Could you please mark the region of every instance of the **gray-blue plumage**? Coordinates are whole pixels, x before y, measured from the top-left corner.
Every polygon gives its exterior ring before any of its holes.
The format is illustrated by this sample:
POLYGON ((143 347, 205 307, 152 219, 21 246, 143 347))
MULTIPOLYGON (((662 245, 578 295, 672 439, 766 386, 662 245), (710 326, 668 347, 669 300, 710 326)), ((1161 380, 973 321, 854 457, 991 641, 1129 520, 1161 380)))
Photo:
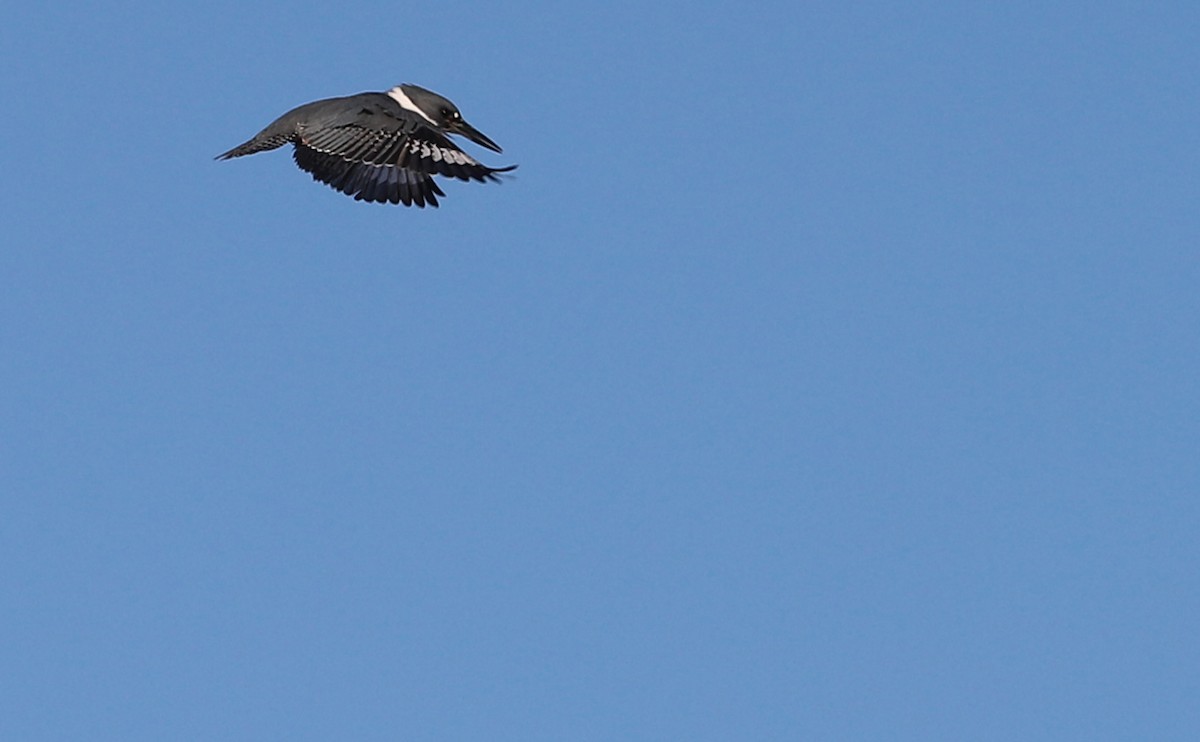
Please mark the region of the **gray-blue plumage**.
POLYGON ((465 121, 453 103, 437 93, 406 83, 383 93, 367 93, 306 103, 282 115, 253 138, 215 158, 224 160, 270 150, 292 142, 297 165, 312 174, 313 178, 361 201, 437 207, 437 197, 445 195, 434 180, 433 175, 483 182, 500 180, 496 174, 514 170, 516 165, 490 169, 462 151, 447 135, 456 133, 498 153, 502 148, 465 121))

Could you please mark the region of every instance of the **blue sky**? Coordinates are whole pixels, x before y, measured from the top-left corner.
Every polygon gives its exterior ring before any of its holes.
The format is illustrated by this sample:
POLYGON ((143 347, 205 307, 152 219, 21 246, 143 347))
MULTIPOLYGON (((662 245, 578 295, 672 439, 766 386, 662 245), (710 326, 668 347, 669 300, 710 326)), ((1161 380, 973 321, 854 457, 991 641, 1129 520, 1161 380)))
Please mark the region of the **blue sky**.
POLYGON ((0 35, 4 248, 0 252, 0 667, 0 738, 17 740, 1195 739, 1200 726, 1200 545, 1200 291, 1198 171, 1200 9, 1185 3, 424 3, 70 3, 9 8, 0 35), (286 151, 213 162, 295 104, 415 82, 448 95, 505 153, 466 148, 489 165, 521 165, 503 185, 448 184, 441 210, 358 204, 297 171, 286 151))

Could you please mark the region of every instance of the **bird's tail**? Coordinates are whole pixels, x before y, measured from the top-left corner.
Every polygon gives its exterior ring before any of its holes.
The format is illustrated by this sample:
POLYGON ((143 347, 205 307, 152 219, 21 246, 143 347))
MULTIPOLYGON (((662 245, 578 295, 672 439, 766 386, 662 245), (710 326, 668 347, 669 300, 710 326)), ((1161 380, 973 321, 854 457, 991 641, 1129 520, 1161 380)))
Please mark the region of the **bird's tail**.
POLYGON ((252 139, 216 157, 217 160, 225 160, 275 149, 287 143, 291 137, 279 134, 265 137, 261 134, 252 139))

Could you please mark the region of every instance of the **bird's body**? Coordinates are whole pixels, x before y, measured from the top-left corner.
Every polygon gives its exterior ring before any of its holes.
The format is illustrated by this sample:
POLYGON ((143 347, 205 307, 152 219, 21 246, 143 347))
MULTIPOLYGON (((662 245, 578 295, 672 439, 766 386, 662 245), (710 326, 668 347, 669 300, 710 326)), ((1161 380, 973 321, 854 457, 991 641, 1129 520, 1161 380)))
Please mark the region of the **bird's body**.
POLYGON ((274 149, 292 142, 295 162, 317 180, 362 201, 437 207, 437 197, 445 195, 434 180, 433 175, 485 182, 517 167, 489 168, 465 153, 446 136, 458 133, 493 151, 502 152, 498 145, 463 120, 456 106, 444 97, 414 85, 404 84, 384 93, 366 93, 311 102, 284 114, 249 141, 217 157, 224 160, 274 149))

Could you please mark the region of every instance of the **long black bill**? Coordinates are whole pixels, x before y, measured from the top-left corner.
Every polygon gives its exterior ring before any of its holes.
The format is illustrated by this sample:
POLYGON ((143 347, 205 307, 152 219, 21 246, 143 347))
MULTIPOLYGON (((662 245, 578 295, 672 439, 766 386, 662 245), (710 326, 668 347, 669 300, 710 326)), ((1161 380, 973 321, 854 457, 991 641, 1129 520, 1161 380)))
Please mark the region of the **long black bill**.
POLYGON ((488 137, 463 120, 460 120, 455 128, 457 132, 474 142, 497 153, 502 153, 502 149, 488 137))

